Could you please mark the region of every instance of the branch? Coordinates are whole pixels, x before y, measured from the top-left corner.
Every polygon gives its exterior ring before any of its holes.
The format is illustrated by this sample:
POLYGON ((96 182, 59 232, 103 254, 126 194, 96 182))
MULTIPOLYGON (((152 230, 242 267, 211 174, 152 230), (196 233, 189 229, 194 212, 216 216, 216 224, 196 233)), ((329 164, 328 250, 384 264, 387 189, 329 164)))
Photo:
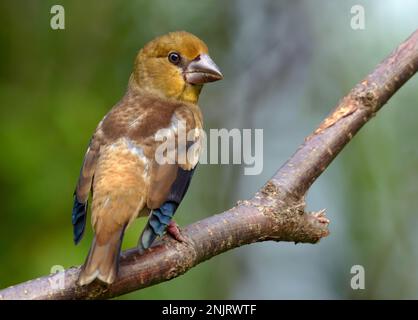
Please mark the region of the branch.
POLYGON ((79 271, 79 267, 70 268, 59 274, 51 275, 10 287, 0 291, 0 299, 101 299, 114 297, 177 277, 203 261, 226 251, 246 244, 268 240, 313 243, 328 235, 328 221, 322 211, 314 213, 305 212, 304 196, 312 184, 365 123, 369 121, 375 114, 401 86, 418 71, 418 29, 369 75, 352 89, 347 96, 341 99, 336 108, 306 140, 295 153, 255 195, 252 199, 239 202, 236 206, 225 212, 205 219, 190 225, 183 229, 183 235, 188 241, 180 243, 168 237, 164 237, 161 242, 141 255, 134 249, 126 251, 121 256, 119 276, 116 282, 109 286, 96 282, 84 287, 79 287, 75 284, 79 271), (64 277, 65 283, 63 290, 54 284, 59 277, 64 277))

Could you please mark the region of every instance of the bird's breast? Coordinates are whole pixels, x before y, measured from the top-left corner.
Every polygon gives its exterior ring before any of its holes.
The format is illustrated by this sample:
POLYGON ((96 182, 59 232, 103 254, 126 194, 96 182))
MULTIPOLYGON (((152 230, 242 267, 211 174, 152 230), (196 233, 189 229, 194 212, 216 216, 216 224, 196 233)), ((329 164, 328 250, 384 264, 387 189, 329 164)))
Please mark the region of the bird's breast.
POLYGON ((101 148, 94 180, 94 192, 114 194, 117 193, 129 193, 134 192, 143 195, 147 193, 149 182, 150 160, 145 154, 142 146, 127 138, 120 138, 114 142, 101 148))

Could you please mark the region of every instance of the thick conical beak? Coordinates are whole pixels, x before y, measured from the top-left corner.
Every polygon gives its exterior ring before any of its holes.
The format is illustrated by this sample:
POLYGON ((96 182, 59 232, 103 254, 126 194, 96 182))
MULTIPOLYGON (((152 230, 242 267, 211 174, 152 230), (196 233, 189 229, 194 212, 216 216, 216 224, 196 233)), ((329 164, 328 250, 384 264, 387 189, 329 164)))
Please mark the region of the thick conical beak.
POLYGON ((208 54, 202 54, 197 58, 191 61, 184 72, 185 81, 191 84, 202 84, 217 81, 223 79, 223 76, 218 67, 213 61, 208 54))

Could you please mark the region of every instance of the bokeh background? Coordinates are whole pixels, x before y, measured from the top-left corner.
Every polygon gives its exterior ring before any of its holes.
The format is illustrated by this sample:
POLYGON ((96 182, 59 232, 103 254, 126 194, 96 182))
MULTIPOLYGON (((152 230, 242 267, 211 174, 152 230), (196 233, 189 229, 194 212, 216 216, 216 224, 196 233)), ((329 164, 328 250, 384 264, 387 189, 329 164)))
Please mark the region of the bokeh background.
MULTIPOLYGON (((200 165, 190 190, 176 216, 181 226, 229 208, 238 200, 250 197, 294 151, 344 94, 418 27, 418 1, 276 1, 272 0, 212 1, 11 1, 1 0, 0 6, 0 269, 0 288, 48 274, 53 265, 71 266, 81 264, 85 259, 92 235, 90 228, 79 246, 73 246, 71 223, 72 195, 88 140, 100 119, 124 93, 136 53, 147 41, 158 35, 175 30, 187 30, 204 39, 210 48, 211 55, 223 71, 225 80, 205 86, 200 102, 205 118, 205 128, 264 128, 264 170, 259 176, 243 176, 243 165, 200 165), (65 5, 66 29, 55 31, 50 28, 50 9, 53 4, 65 5), (350 26, 351 6, 359 4, 365 7, 365 30, 353 30, 350 26)), ((331 235, 316 245, 281 243, 258 243, 225 253, 194 268, 180 278, 120 297, 129 299, 182 298, 201 299, 245 298, 264 299, 418 298, 418 84, 416 75, 392 98, 388 104, 355 138, 313 186, 307 198, 309 210, 326 208, 331 221, 331 235), (352 290, 350 268, 357 264, 364 266, 366 274, 365 290, 352 290)), ((127 233, 123 248, 134 247, 143 224, 140 220, 127 233)))

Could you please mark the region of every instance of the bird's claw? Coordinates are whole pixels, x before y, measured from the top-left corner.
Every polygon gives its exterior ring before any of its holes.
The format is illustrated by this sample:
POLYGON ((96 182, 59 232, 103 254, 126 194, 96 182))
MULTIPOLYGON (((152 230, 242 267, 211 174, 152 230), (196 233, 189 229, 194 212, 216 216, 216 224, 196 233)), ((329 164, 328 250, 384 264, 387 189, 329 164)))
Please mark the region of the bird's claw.
POLYGON ((317 212, 312 213, 312 216, 320 223, 329 225, 330 221, 325 215, 325 209, 324 209, 317 212))
POLYGON ((179 227, 176 222, 172 220, 167 227, 166 232, 175 239, 180 242, 187 242, 185 237, 182 235, 180 230, 179 227))

